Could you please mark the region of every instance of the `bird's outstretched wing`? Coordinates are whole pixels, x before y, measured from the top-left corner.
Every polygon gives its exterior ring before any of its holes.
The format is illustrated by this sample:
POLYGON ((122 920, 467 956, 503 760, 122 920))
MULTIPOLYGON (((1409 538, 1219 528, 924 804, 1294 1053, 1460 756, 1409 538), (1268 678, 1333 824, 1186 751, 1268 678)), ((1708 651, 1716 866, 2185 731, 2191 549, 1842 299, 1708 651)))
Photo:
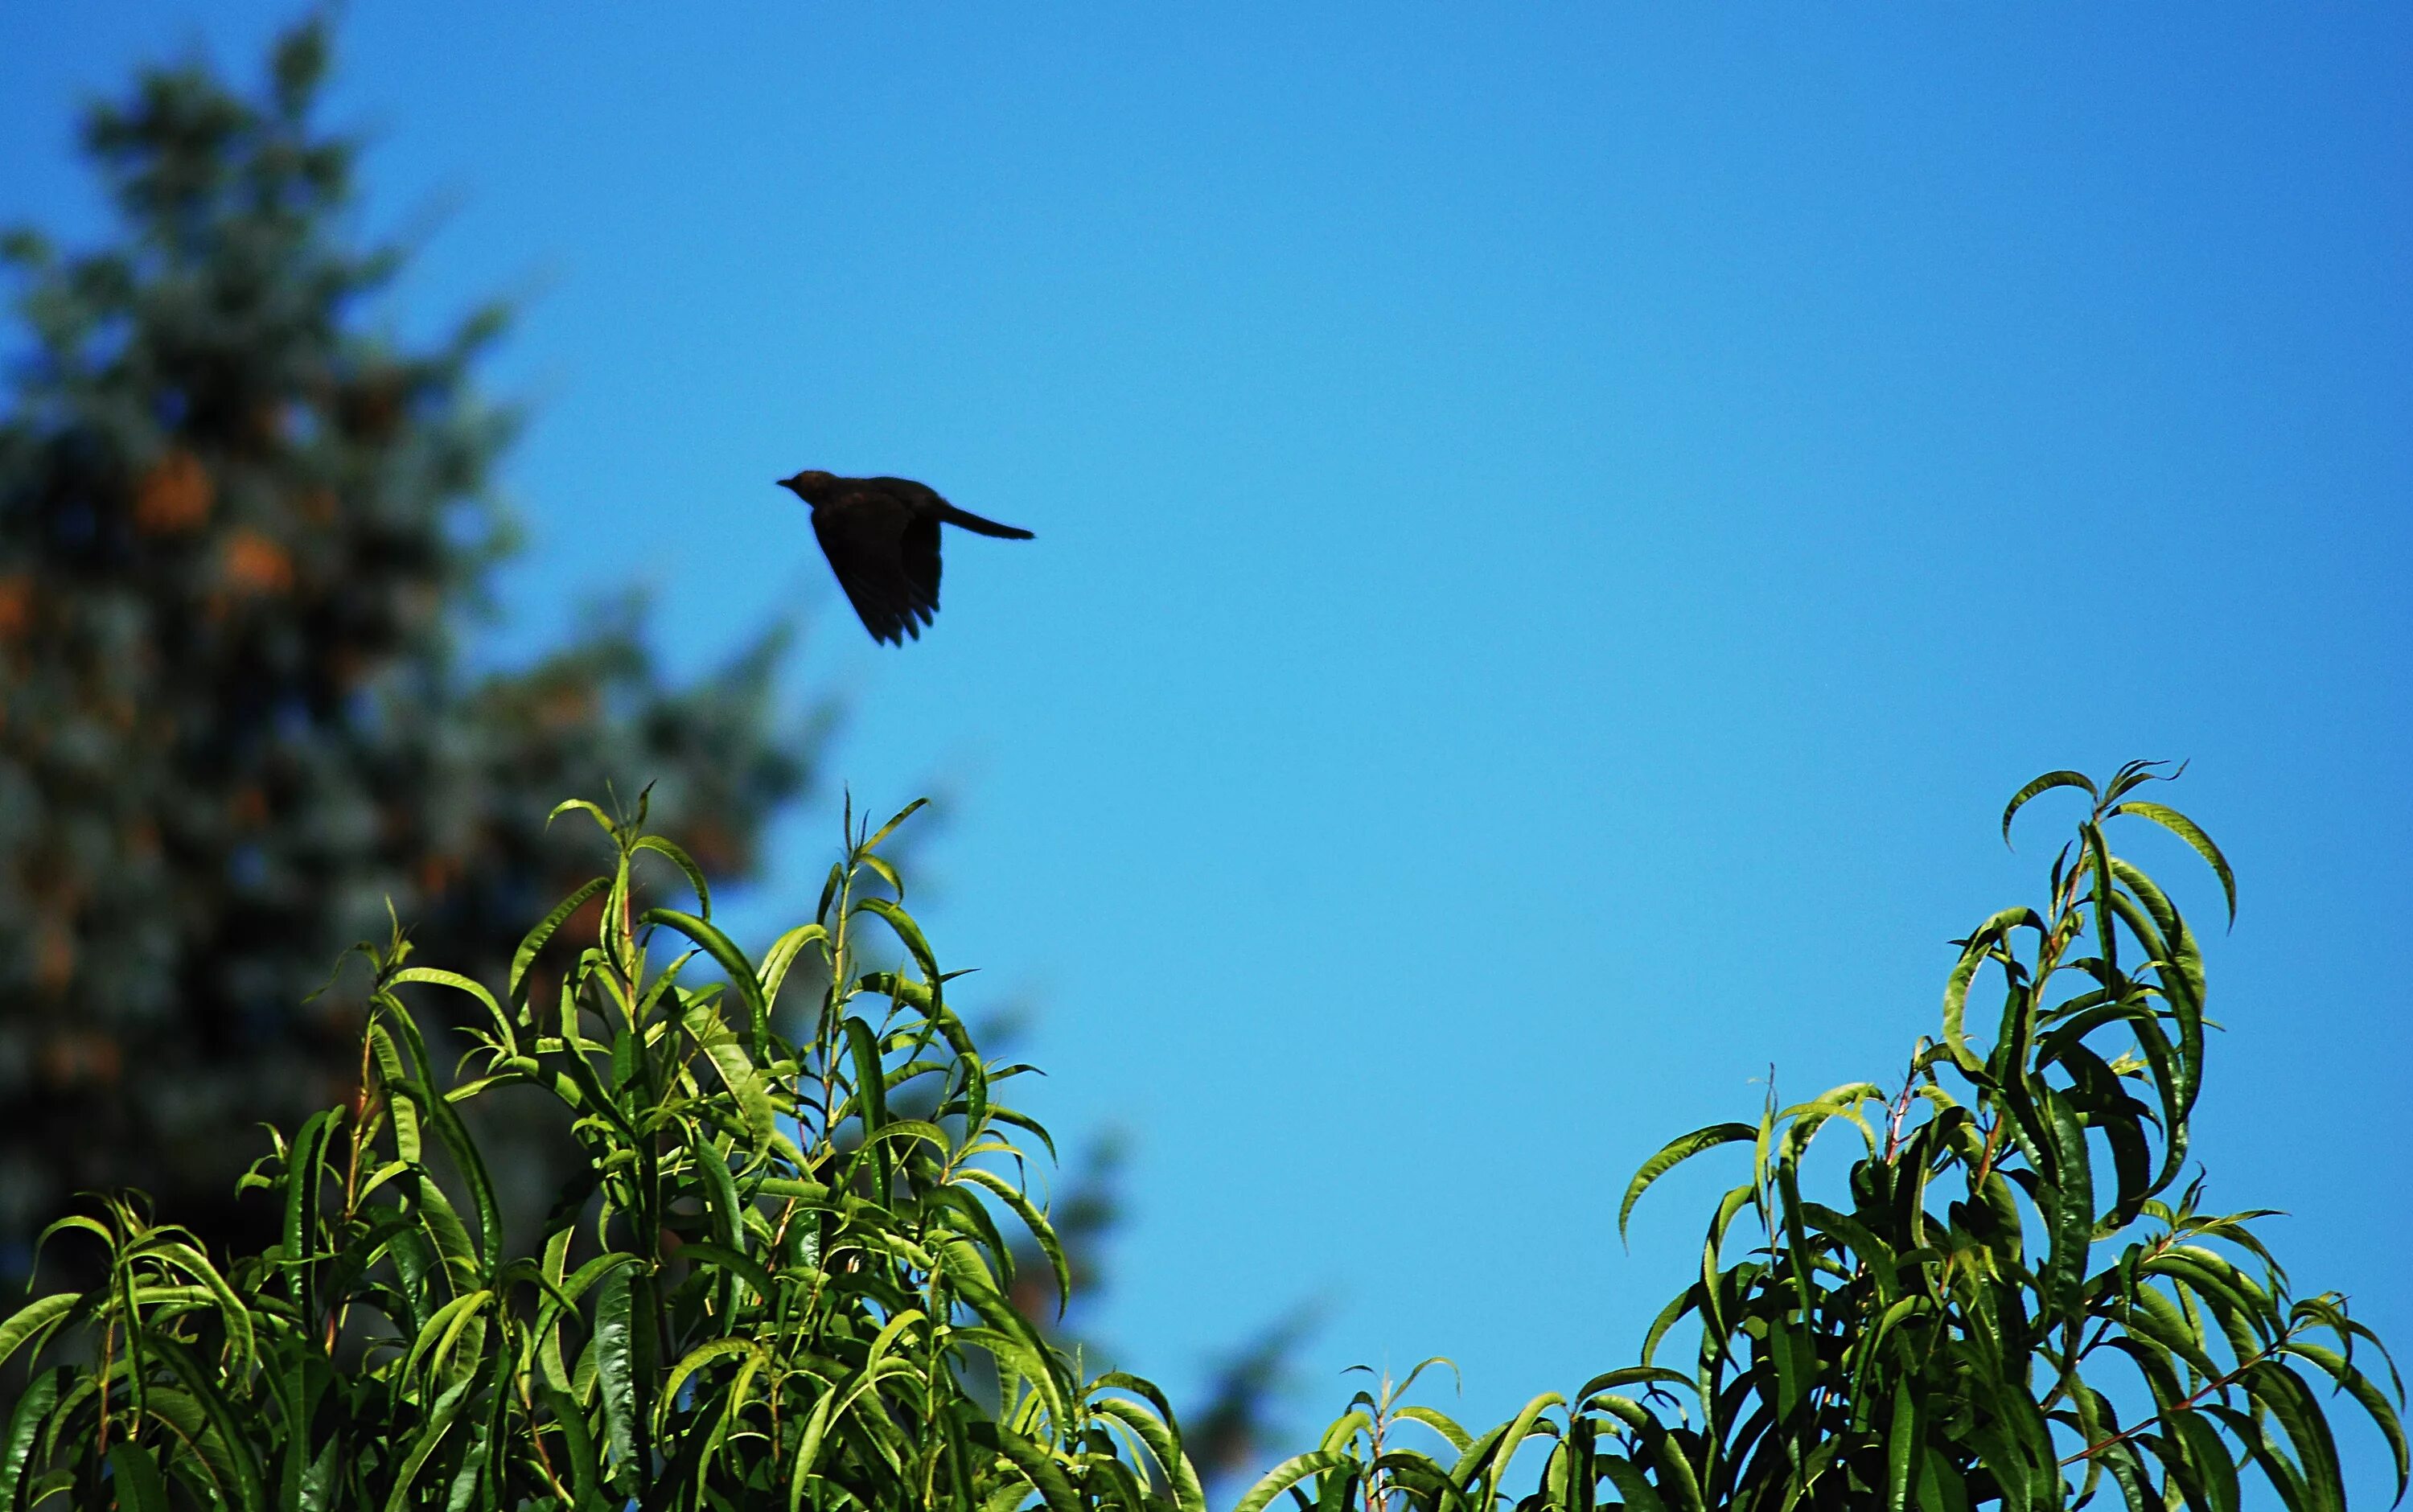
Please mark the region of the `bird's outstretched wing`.
POLYGON ((811 517, 816 535, 840 586, 874 640, 899 645, 908 637, 918 639, 922 627, 931 622, 938 609, 940 565, 937 520, 881 491, 858 488, 815 507, 811 517))

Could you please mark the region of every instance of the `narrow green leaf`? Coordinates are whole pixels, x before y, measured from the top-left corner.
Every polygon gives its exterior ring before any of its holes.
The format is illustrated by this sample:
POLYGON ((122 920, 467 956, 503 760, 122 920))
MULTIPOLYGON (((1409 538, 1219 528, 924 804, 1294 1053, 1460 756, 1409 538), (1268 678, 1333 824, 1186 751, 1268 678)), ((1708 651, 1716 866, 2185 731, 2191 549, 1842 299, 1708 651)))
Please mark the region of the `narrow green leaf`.
POLYGON ((598 1286, 596 1320, 591 1344, 603 1407, 607 1451, 615 1467, 614 1480, 638 1465, 641 1430, 634 1317, 629 1267, 615 1267, 605 1275, 598 1286))
POLYGON ((2092 797, 2099 798, 2099 793, 2093 781, 2076 771, 2061 770, 2047 773, 2033 779, 2016 793, 2006 808, 2002 819, 2002 833, 2007 846, 2012 822, 2018 811, 2028 802, 2046 792, 2064 787, 2076 787, 2083 790, 2092 797))
POLYGON ((747 1004, 749 1043, 759 1050, 767 1030, 768 1006, 756 971, 742 950, 719 928, 696 916, 675 910, 658 908, 646 910, 638 922, 644 925, 668 926, 700 945, 723 970, 747 1004))
POLYGON ((186 1392, 200 1404, 210 1423, 210 1431, 225 1451, 225 1469, 234 1482, 235 1506, 242 1512, 263 1512, 267 1500, 265 1482, 249 1437, 244 1432, 241 1420, 221 1391, 214 1371, 203 1368, 182 1342, 160 1336, 151 1342, 152 1352, 168 1365, 186 1392))
POLYGON ((383 1099, 384 1111, 393 1132, 395 1154, 399 1163, 414 1165, 424 1158, 417 1108, 410 1099, 391 1096, 392 1089, 408 1077, 402 1051, 384 1020, 386 1012, 403 1012, 397 1008, 378 1011, 372 1018, 367 1031, 376 1084, 383 1099))
POLYGON ((552 1410, 553 1423, 567 1450, 570 1465, 570 1476, 578 1512, 602 1505, 601 1485, 603 1477, 592 1436, 584 1412, 570 1393, 559 1387, 546 1387, 545 1398, 552 1410))
POLYGON ((866 852, 875 851, 908 820, 930 803, 926 796, 915 799, 896 814, 876 832, 867 838, 860 849, 866 852))
POLYGON ((688 1377, 718 1359, 747 1355, 762 1348, 751 1339, 726 1336, 705 1342, 692 1349, 673 1366, 659 1394, 657 1430, 668 1428, 659 1417, 674 1401, 688 1377))
POLYGON ((2184 815, 2163 805, 2141 800, 2127 800, 2110 809, 2106 818, 2123 814, 2134 814, 2146 819, 2180 837, 2209 864, 2223 886, 2229 922, 2233 926, 2236 914, 2236 886, 2232 871, 2223 853, 2205 832, 2184 815))
POLYGON ((896 935, 924 974, 925 982, 931 986, 935 1001, 942 978, 933 952, 917 924, 902 907, 884 898, 866 897, 857 906, 861 911, 870 912, 883 920, 896 935))
POLYGON ((820 924, 808 924, 793 927, 782 934, 766 954, 759 971, 762 995, 766 1003, 774 1004, 794 960, 808 946, 818 943, 826 951, 830 941, 827 929, 820 924))
POLYGON ((2061 1322, 2065 1312, 2076 1321, 2074 1310, 2082 1305, 2080 1291, 2085 1278, 2095 1221, 2095 1198, 2086 1128, 2065 1096, 2050 1087, 2039 1087, 2052 1143, 2051 1167, 2045 1174, 2043 1201, 2050 1227, 2047 1267, 2038 1304, 2052 1324, 2061 1322))
POLYGON ((1927 1448, 1920 1453, 1917 1494, 1921 1512, 1972 1512, 1972 1505, 1964 1478, 1940 1449, 1927 1448))
POLYGON ((571 799, 557 804, 548 814, 547 821, 548 829, 552 821, 566 813, 576 811, 585 813, 597 823, 606 835, 616 838, 619 827, 599 806, 588 800, 571 799))
POLYGON ((37 1437, 46 1419, 57 1404, 64 1386, 74 1377, 74 1367, 62 1366, 34 1375, 10 1410, 5 1439, 0 1439, 0 1508, 19 1505, 17 1493, 37 1437))
POLYGON ((768 1144, 777 1128, 778 1108, 772 1096, 769 1083, 743 1040, 729 1030, 715 1008, 699 1002, 691 1004, 684 1013, 684 1026, 695 1045, 703 1053, 736 1103, 752 1149, 759 1152, 768 1144))
POLYGON ((1040 1494, 1047 1512, 1085 1512, 1083 1500, 1066 1477, 1063 1471, 1039 1445, 1010 1430, 1000 1430, 998 1436, 1000 1450, 1040 1494))
POLYGON ((664 856, 679 868, 697 896, 699 916, 708 921, 711 914, 711 898, 708 882, 703 870, 687 852, 667 838, 654 835, 647 835, 636 839, 631 851, 649 851, 664 856))
POLYGON ((766 1304, 774 1301, 779 1293, 771 1274, 761 1263, 738 1250, 708 1241, 691 1240, 681 1247, 680 1255, 692 1264, 719 1270, 743 1280, 766 1304))
POLYGON ((716 1142, 703 1137, 688 1148, 703 1180, 706 1215, 716 1239, 731 1249, 744 1249, 745 1240, 747 1204, 738 1193, 733 1174, 716 1142))
POLYGON ((515 951, 507 984, 509 995, 514 1003, 523 1002, 527 973, 535 959, 563 924, 587 901, 611 884, 610 877, 598 876, 580 885, 555 907, 540 924, 524 936, 515 951))
POLYGON ((412 967, 395 973, 388 981, 389 987, 417 983, 448 986, 470 997, 485 1009, 496 1027, 497 1036, 508 1054, 518 1054, 513 1027, 492 994, 485 986, 460 973, 430 967, 412 967))
POLYGON ((479 1220, 478 1248, 474 1259, 476 1276, 488 1276, 502 1264, 503 1229, 499 1205, 481 1153, 451 1102, 414 1079, 398 1084, 394 1090, 414 1100, 422 1116, 434 1127, 463 1180, 468 1187, 479 1220))
POLYGON ((300 1291, 304 1312, 315 1315, 318 1311, 309 1259, 318 1248, 318 1215, 322 1186, 329 1174, 324 1168, 324 1156, 334 1131, 334 1113, 319 1112, 305 1120, 289 1150, 284 1175, 285 1197, 282 1254, 300 1291))
POLYGON ((1918 1413, 1914 1383, 1907 1377, 1895 1386, 1887 1438, 1887 1479, 1886 1494, 1887 1512, 1905 1512, 1912 1486, 1911 1474, 1920 1442, 1918 1413))
POLYGON ((1059 1313, 1070 1302, 1072 1281, 1068 1259, 1051 1223, 1020 1190, 999 1175, 977 1167, 966 1166, 956 1172, 957 1178, 976 1183, 999 1197, 1022 1222, 1050 1265, 1057 1285, 1059 1313))
POLYGON ((120 1512, 169 1512, 168 1491, 159 1469, 148 1450, 133 1443, 122 1442, 111 1447, 108 1457, 115 1502, 120 1512))
POLYGON ((1172 1416, 1160 1404, 1154 1414, 1136 1403, 1114 1398, 1100 1398, 1090 1402, 1091 1411, 1115 1418, 1147 1448, 1160 1472, 1154 1478, 1171 1483, 1176 1512, 1206 1512, 1205 1493, 1194 1470, 1171 1429, 1172 1416))
POLYGON ((2179 1452, 2179 1462, 2171 1468, 2182 1473, 2183 1483, 2190 1479, 2196 1484, 2190 1501, 2208 1505, 2208 1512, 2240 1512, 2243 1498, 2240 1480, 2227 1445, 2211 1421, 2199 1413, 2184 1412, 2171 1415, 2165 1422, 2170 1430, 2170 1445, 2179 1452))
POLYGON ((1631 1460, 1617 1455, 1603 1455, 1597 1461, 1599 1468, 1612 1483, 1630 1512, 1665 1512, 1665 1504, 1645 1477, 1643 1471, 1631 1460))
POLYGON ((1498 1445, 1484 1472, 1484 1483, 1495 1489, 1503 1487, 1512 1462, 1527 1438, 1548 1428, 1543 1421, 1543 1414, 1550 1408, 1565 1405, 1564 1399, 1553 1392, 1536 1396, 1524 1404, 1501 1434, 1498 1445))
POLYGON ((47 1295, 25 1304, 0 1325, 0 1364, 4 1364, 31 1339, 43 1338, 84 1299, 81 1294, 61 1292, 47 1295))
POLYGON ((1244 1494, 1233 1508, 1233 1512, 1261 1512, 1284 1491, 1314 1475, 1343 1468, 1351 1462, 1351 1457, 1341 1450, 1322 1449, 1295 1456, 1278 1464, 1244 1494))
POLYGON ((2407 1438, 2398 1412, 2379 1385, 2360 1370, 2348 1364, 2345 1356, 2323 1347, 2300 1342, 2289 1345, 2287 1352, 2307 1357, 2328 1372, 2338 1387, 2353 1399, 2378 1428, 2392 1455, 2399 1500, 2406 1490, 2409 1470, 2413 1470, 2413 1457, 2408 1457, 2407 1438))
POLYGON ((415 1499, 412 1491, 418 1476, 449 1433, 478 1378, 473 1372, 442 1393, 426 1416, 405 1432, 402 1442, 409 1445, 393 1480, 383 1512, 406 1512, 415 1499))
POLYGON ((419 1372, 423 1361, 429 1377, 440 1376, 454 1345, 496 1294, 482 1289, 458 1297, 437 1311, 418 1333, 405 1359, 404 1373, 406 1379, 419 1372))
MULTIPOLYGON (((1394 1413, 1396 1418, 1418 1423, 1438 1434, 1450 1447, 1454 1456, 1462 1456, 1472 1444, 1473 1438, 1456 1420, 1435 1409, 1417 1404, 1397 1407, 1394 1413)), ((1576 1398, 1578 1402, 1588 1399, 1591 1393, 1588 1391, 1576 1398)))
POLYGON ((1702 1128, 1674 1139, 1643 1164, 1630 1182, 1620 1208, 1619 1222, 1621 1239, 1625 1237, 1630 1214, 1645 1191, 1657 1179, 1678 1164, 1708 1149, 1728 1143, 1755 1141, 1759 1131, 1752 1125, 1730 1122, 1702 1128))
POLYGON ((855 1104, 865 1140, 876 1156, 879 1178, 878 1199, 884 1204, 889 1198, 889 1152, 886 1145, 877 1143, 877 1136, 889 1121, 884 1093, 885 1080, 881 1054, 874 1032, 860 1017, 849 1016, 841 1025, 853 1065, 855 1104))

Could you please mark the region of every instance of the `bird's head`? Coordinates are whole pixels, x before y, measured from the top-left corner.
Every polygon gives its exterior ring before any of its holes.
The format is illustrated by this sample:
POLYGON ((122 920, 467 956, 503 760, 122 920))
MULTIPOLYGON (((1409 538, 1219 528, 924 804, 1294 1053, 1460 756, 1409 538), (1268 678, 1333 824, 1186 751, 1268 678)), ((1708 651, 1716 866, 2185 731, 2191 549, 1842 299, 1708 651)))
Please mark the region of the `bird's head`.
POLYGON ((818 503, 836 481, 834 475, 824 470, 807 469, 777 482, 778 485, 788 488, 807 503, 818 503))

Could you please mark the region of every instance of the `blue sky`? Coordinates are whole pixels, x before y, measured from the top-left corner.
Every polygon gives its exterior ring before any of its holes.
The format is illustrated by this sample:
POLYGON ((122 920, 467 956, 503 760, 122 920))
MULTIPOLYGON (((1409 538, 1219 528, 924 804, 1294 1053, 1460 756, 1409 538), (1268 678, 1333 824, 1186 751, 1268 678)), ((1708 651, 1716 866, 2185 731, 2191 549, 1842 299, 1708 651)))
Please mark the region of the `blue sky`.
MULTIPOLYGON (((1101 1323, 1130 1364, 1183 1386, 1210 1353, 1310 1294, 1333 1300, 1309 1352, 1302 1420, 1339 1406, 1345 1364, 1455 1355, 1478 1418, 1621 1361, 1691 1261, 1710 1174, 1653 1195, 1621 1250, 1614 1204, 1632 1167, 1672 1133, 1754 1110, 1770 1062, 1787 1092, 1892 1076, 1933 1017, 1950 937, 2035 890, 2065 810, 2034 817, 2015 855, 1992 833, 2004 796, 2040 769, 2191 757, 2177 801, 2227 847, 2243 884, 2236 931, 2218 934, 2214 888, 2170 846, 2135 841, 2210 929, 2218 1043, 2197 1138, 2216 1203, 2288 1208, 2274 1233, 2302 1289, 2341 1288, 2383 1333, 2413 1341, 2406 1267, 2408 994, 2408 484, 2413 484, 2413 20, 2391 7, 1274 7, 698 8, 355 7, 345 21, 334 116, 371 132, 369 228, 434 228, 390 319, 417 331, 497 291, 533 296, 490 382, 536 407, 507 482, 531 529, 494 656, 541 646, 593 591, 644 584, 674 665, 706 667, 776 614, 810 622, 795 689, 849 702, 832 772, 878 808, 936 784, 949 795, 928 920, 943 957, 1043 1006, 1028 1051, 1053 1074, 1029 1101, 1062 1130, 1133 1129, 1133 1213, 1101 1323), (1039 540, 951 541, 945 615, 902 654, 866 644, 773 478, 807 465, 916 475, 1039 540)), ((90 233, 98 212, 69 151, 69 107, 146 59, 198 47, 248 72, 289 6, 139 4, 0 11, 0 217, 90 233)), ((777 874, 745 905, 758 931, 807 909, 835 826, 835 783, 783 828, 777 874)), ((2352 1429, 2357 1486, 2380 1491, 2376 1440, 2352 1429)))

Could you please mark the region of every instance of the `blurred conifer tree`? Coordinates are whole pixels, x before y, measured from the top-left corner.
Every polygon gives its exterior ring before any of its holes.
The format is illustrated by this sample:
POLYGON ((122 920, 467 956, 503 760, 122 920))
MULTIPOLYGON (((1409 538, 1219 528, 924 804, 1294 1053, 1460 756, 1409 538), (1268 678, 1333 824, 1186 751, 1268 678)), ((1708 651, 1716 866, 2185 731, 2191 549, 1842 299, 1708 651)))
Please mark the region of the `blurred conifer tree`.
POLYGON ((424 348, 377 332, 363 307, 400 270, 400 249, 359 246, 347 227, 357 144, 313 123, 328 44, 316 22, 280 40, 263 98, 246 99, 199 65, 145 73, 127 100, 93 110, 83 137, 122 222, 112 245, 65 257, 30 232, 10 237, 30 335, 0 419, 0 1270, 22 1273, 28 1236, 81 1189, 135 1185, 214 1241, 270 1220, 232 1207, 233 1175, 268 1147, 260 1120, 285 1123, 339 1098, 357 1076, 358 1009, 333 993, 308 1003, 347 943, 383 933, 388 898, 434 960, 499 981, 520 931, 585 866, 544 824, 558 796, 653 786, 653 815, 719 881, 752 867, 767 815, 802 788, 813 764, 811 726, 779 719, 771 688, 780 640, 770 634, 715 676, 674 686, 650 664, 631 609, 523 671, 477 676, 458 653, 512 535, 491 482, 515 417, 477 397, 470 369, 505 323, 495 308, 424 348))

